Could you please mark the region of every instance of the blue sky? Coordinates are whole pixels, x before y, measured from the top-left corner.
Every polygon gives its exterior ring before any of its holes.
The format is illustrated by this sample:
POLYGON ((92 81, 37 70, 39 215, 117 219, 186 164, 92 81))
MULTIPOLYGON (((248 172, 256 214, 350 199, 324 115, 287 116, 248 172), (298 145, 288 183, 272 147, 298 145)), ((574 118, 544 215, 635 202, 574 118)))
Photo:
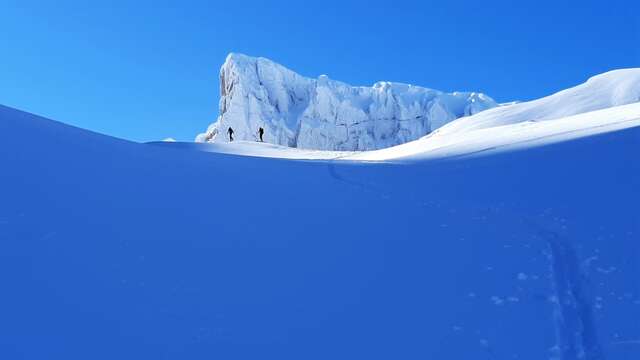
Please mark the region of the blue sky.
POLYGON ((0 103, 92 130, 136 141, 147 141, 173 137, 179 140, 190 140, 216 118, 218 107, 218 70, 228 52, 238 52, 271 58, 304 75, 313 77, 323 74, 356 85, 369 85, 380 80, 406 82, 447 91, 464 90, 483 91, 500 101, 533 99, 582 82, 592 75, 616 68, 640 66, 640 3, 633 1, 529 1, 525 2, 437 1, 270 1, 182 1, 41 2, 25 1, 2 1, 0 8, 0 103))

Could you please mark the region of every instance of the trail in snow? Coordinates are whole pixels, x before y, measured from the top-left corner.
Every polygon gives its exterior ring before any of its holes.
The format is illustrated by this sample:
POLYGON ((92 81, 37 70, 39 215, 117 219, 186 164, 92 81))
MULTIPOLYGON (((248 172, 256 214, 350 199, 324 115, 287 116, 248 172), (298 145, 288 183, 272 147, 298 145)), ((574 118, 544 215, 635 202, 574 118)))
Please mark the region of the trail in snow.
POLYGON ((605 359, 599 340, 593 316, 592 296, 589 296, 585 288, 587 286, 586 275, 581 269, 576 251, 570 241, 562 237, 554 231, 538 228, 537 232, 542 239, 549 244, 552 280, 555 291, 554 299, 557 343, 554 349, 559 360, 601 360, 605 359))

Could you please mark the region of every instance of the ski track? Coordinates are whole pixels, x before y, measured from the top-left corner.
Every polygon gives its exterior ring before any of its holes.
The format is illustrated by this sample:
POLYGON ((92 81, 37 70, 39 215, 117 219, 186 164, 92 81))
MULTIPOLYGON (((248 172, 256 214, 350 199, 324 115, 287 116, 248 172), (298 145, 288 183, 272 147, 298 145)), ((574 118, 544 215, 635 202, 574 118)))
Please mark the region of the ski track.
POLYGON ((556 232, 538 227, 537 233, 548 245, 550 252, 550 265, 552 276, 552 285, 555 291, 554 300, 554 313, 557 343, 555 349, 558 360, 605 360, 604 353, 598 340, 596 328, 593 319, 593 310, 586 291, 587 275, 580 270, 578 257, 570 241, 562 237, 556 232))

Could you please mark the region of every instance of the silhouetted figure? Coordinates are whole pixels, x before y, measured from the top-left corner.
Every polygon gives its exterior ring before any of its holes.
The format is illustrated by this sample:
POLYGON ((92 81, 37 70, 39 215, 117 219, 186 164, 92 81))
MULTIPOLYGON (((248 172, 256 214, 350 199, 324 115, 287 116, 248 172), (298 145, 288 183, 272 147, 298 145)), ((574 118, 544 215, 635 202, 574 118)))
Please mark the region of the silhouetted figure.
POLYGON ((234 132, 232 128, 230 127, 229 127, 227 132, 228 132, 229 137, 229 141, 232 142, 234 140, 233 135, 234 132))
POLYGON ((263 142, 264 129, 261 126, 258 131, 259 136, 260 140, 260 142, 263 142))

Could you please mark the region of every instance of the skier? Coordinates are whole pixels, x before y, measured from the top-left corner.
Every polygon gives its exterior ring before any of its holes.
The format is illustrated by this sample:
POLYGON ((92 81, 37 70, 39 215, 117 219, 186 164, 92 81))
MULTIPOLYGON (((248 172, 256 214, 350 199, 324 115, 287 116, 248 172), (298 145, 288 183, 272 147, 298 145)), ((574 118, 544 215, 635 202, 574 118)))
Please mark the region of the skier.
POLYGON ((263 139, 264 130, 261 126, 258 131, 259 136, 260 140, 260 142, 264 142, 263 139))
POLYGON ((233 135, 234 132, 232 128, 230 127, 229 127, 227 132, 228 132, 229 137, 229 141, 232 142, 234 140, 233 135))

